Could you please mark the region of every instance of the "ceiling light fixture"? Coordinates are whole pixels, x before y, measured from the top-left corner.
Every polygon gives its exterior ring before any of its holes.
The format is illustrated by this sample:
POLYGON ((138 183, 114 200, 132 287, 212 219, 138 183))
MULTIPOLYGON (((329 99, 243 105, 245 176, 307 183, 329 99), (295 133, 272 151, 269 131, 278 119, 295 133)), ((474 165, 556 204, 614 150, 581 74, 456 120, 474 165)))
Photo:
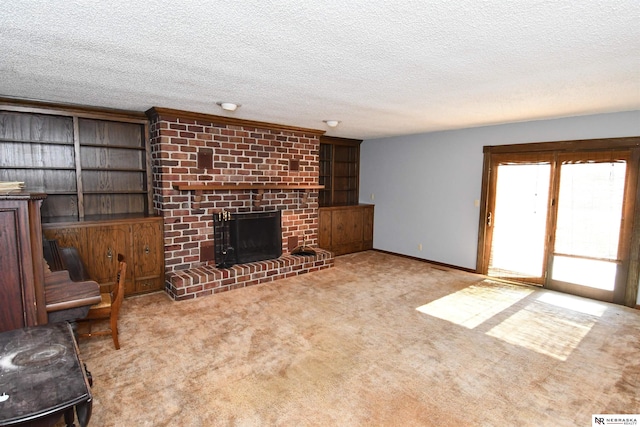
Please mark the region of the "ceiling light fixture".
POLYGON ((232 112, 236 110, 241 105, 229 102, 218 102, 217 105, 218 105, 224 110, 232 112))
POLYGON ((325 120, 322 122, 326 123, 326 125, 332 128, 333 128, 337 127, 340 123, 340 121, 336 120, 325 120))

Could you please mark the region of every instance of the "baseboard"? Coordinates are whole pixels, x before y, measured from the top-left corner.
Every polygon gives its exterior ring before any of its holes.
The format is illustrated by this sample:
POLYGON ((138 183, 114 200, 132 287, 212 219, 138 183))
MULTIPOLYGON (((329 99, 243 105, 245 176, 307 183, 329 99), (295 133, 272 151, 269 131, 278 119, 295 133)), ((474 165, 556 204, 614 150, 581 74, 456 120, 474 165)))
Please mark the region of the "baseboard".
POLYGON ((471 273, 477 273, 475 269, 471 269, 453 265, 439 262, 402 254, 397 253, 383 250, 379 249, 372 249, 375 251, 387 254, 401 257, 422 262, 450 269, 458 270, 471 273))

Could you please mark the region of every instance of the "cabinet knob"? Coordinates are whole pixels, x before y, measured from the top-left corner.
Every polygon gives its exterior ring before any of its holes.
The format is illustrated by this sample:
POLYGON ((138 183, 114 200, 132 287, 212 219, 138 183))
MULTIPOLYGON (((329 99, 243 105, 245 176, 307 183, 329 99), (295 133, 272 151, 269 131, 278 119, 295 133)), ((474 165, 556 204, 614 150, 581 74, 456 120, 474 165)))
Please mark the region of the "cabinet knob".
POLYGON ((112 248, 108 248, 107 251, 107 258, 112 259, 113 255, 112 248))
POLYGON ((149 245, 145 245, 144 249, 144 253, 148 255, 150 253, 150 249, 149 245))

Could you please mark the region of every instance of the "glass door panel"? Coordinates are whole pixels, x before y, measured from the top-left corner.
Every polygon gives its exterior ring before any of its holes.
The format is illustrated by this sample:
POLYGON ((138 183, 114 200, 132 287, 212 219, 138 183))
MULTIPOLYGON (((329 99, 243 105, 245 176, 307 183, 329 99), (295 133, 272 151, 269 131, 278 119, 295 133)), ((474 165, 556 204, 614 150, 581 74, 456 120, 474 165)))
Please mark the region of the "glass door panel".
MULTIPOLYGON (((549 287, 563 287, 559 282, 564 283, 565 291, 569 284, 613 292, 619 260, 618 254, 622 220, 625 185, 627 166, 625 161, 617 159, 605 162, 597 161, 563 162, 560 167, 557 214, 554 250, 552 255, 551 276, 549 287)), ((582 293, 576 287, 573 293, 582 293)))
POLYGON ((496 172, 495 199, 493 208, 489 214, 488 223, 491 229, 491 246, 488 270, 488 276, 518 280, 539 284, 543 282, 545 267, 545 250, 551 170, 550 162, 538 162, 526 164, 499 164, 494 168, 496 172))

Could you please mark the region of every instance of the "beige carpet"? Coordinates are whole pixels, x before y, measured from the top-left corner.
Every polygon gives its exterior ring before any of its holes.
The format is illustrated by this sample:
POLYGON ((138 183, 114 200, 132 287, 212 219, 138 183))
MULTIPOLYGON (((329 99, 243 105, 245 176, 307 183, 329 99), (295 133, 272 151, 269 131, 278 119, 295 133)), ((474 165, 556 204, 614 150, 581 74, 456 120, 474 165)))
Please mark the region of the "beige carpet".
POLYGON ((592 413, 640 413, 640 311, 532 288, 483 281, 483 277, 453 270, 447 272, 424 263, 373 251, 338 257, 333 269, 190 301, 172 302, 162 292, 125 300, 121 317, 120 350, 116 352, 109 337, 80 340, 81 353, 94 377, 92 426, 365 426, 590 426, 592 413))

